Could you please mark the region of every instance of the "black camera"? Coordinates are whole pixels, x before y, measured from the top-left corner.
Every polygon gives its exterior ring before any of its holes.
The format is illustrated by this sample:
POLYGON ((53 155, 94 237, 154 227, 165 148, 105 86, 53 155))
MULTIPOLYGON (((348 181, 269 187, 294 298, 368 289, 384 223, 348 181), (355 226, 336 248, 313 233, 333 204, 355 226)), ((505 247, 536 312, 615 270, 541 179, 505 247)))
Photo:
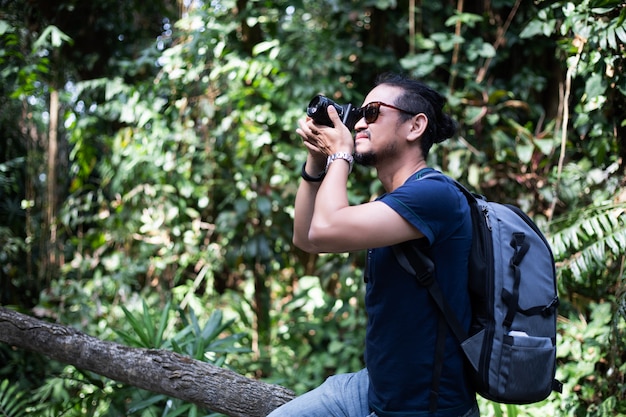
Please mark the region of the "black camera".
POLYGON ((322 95, 318 95, 311 100, 307 108, 307 115, 313 119, 315 123, 333 127, 334 126, 328 115, 327 110, 328 106, 332 105, 336 110, 343 123, 349 130, 353 130, 355 125, 362 116, 360 108, 356 107, 351 104, 339 105, 332 100, 322 95))

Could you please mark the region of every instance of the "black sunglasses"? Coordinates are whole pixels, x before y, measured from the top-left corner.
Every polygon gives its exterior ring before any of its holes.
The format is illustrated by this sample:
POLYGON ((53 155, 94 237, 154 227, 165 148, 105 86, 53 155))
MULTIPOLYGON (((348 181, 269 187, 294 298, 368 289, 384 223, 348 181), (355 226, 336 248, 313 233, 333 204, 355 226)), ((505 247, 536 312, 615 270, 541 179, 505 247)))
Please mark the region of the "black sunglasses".
POLYGON ((381 106, 388 107, 407 114, 415 114, 415 113, 399 108, 398 107, 381 102, 372 102, 360 108, 360 111, 363 117, 368 124, 374 123, 377 119, 379 115, 381 106))

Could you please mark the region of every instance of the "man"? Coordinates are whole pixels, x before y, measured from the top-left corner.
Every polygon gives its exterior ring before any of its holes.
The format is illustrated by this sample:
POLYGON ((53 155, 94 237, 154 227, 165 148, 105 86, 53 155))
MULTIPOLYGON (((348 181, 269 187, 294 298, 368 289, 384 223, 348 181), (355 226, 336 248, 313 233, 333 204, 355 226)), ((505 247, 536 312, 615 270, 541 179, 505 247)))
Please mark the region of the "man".
POLYGON ((441 95, 422 83, 397 75, 381 77, 367 96, 360 111, 362 118, 355 124, 355 138, 341 122, 334 107, 328 106, 328 114, 335 127, 318 126, 311 119, 301 120, 297 132, 302 138, 308 153, 295 203, 294 244, 306 251, 316 253, 368 250, 366 274, 366 306, 368 317, 365 358, 366 369, 356 373, 330 377, 324 384, 275 410, 269 417, 322 417, 337 416, 360 417, 408 417, 427 416, 450 417, 475 417, 479 416, 474 393, 465 378, 462 352, 452 333, 447 331, 445 353, 437 395, 431 395, 438 313, 427 292, 398 263, 390 246, 415 239, 436 264, 436 276, 448 301, 467 328, 471 314, 467 283, 467 266, 472 231, 468 205, 464 197, 447 177, 427 166, 426 159, 431 146, 453 136, 457 124, 442 110, 445 100, 441 95), (375 201, 353 206, 348 205, 347 180, 352 167, 353 154, 355 162, 374 167, 387 193, 375 201))

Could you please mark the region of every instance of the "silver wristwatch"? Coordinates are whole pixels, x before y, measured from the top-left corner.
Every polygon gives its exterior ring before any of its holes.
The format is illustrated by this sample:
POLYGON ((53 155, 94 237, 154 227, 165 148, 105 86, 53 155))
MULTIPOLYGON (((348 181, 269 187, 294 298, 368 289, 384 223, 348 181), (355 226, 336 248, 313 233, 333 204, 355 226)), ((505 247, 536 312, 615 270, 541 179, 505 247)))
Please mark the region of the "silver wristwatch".
POLYGON ((346 160, 349 164, 349 172, 351 172, 354 163, 354 159, 352 155, 346 152, 339 152, 328 156, 325 171, 327 171, 329 167, 332 162, 338 159, 342 159, 346 160))

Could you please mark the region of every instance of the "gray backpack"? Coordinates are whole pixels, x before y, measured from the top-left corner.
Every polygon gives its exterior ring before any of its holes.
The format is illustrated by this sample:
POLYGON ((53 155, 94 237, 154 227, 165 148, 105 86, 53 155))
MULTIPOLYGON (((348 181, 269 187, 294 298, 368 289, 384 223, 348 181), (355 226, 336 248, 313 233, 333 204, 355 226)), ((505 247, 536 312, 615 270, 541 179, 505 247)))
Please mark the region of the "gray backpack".
POLYGON ((487 399, 506 404, 527 404, 544 400, 553 391, 562 392, 562 384, 555 379, 556 365, 556 320, 559 301, 556 288, 556 276, 554 259, 550 246, 534 222, 517 207, 488 201, 481 196, 473 194, 460 184, 455 182, 468 200, 473 226, 473 236, 469 262, 469 289, 472 308, 472 318, 469 333, 462 327, 445 300, 433 274, 435 265, 414 243, 408 242, 394 246, 395 255, 402 267, 415 276, 420 285, 426 287, 440 312, 430 404, 431 413, 436 410, 440 375, 442 369, 446 330, 452 330, 468 360, 468 371, 476 392, 487 399))

